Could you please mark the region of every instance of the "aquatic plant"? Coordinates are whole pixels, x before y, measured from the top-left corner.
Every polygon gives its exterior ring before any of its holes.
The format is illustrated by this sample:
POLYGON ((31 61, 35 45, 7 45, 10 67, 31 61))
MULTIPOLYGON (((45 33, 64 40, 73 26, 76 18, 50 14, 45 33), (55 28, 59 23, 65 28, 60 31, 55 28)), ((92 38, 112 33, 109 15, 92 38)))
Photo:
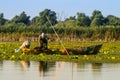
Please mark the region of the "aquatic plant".
MULTIPOLYGON (((61 45, 57 45, 59 44, 56 42, 52 43, 51 41, 48 46, 49 46, 49 49, 53 50, 53 53, 52 53, 48 55, 44 54, 46 53, 40 53, 42 54, 35 55, 31 53, 27 54, 23 53, 22 51, 17 53, 14 52, 14 49, 18 48, 21 44, 22 43, 14 42, 15 43, 11 42, 1 42, 0 47, 0 60, 41 60, 62 61, 68 61, 83 62, 120 62, 120 42, 68 42, 70 43, 66 42, 63 42, 63 43, 66 49, 67 48, 82 47, 94 45, 99 44, 103 44, 103 45, 98 54, 96 55, 71 55, 73 54, 69 55, 61 55, 58 53, 58 49, 62 49, 61 45)), ((33 42, 33 43, 30 48, 33 48, 38 45, 37 44, 33 42)))

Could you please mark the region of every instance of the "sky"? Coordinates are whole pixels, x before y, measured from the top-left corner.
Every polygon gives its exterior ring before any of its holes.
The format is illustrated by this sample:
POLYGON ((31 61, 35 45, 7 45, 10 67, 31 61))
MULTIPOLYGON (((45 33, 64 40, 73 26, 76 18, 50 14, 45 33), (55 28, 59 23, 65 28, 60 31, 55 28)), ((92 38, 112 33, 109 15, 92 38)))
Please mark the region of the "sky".
POLYGON ((92 12, 95 10, 98 10, 102 12, 103 16, 112 15, 119 17, 120 17, 120 0, 1 0, 0 3, 0 13, 4 13, 4 18, 8 19, 12 19, 14 16, 19 15, 24 11, 27 15, 31 17, 31 19, 36 16, 38 16, 40 12, 44 11, 46 9, 50 9, 51 11, 55 11, 57 14, 57 18, 61 20, 62 19, 69 18, 67 17, 73 16, 77 16, 75 15, 79 12, 80 13, 84 13, 88 16, 92 16, 92 12))

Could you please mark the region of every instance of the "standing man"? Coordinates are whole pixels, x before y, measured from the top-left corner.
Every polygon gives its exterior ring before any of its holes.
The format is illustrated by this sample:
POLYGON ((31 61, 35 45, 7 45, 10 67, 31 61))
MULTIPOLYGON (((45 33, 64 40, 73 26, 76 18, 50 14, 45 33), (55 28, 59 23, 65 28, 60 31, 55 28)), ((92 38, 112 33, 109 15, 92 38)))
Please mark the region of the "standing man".
POLYGON ((38 39, 38 43, 39 43, 41 49, 48 49, 48 44, 47 35, 45 33, 41 33, 43 34, 39 35, 38 39))

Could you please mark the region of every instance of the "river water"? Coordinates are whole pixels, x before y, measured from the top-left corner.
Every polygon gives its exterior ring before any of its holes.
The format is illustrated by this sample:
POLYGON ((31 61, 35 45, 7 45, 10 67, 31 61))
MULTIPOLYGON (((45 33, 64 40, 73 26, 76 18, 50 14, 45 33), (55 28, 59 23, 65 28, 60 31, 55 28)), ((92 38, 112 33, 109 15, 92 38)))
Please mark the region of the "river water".
POLYGON ((5 61, 0 61, 0 80, 120 80, 120 63, 83 63, 67 62, 55 62, 33 61, 15 61, 3 60, 5 61))

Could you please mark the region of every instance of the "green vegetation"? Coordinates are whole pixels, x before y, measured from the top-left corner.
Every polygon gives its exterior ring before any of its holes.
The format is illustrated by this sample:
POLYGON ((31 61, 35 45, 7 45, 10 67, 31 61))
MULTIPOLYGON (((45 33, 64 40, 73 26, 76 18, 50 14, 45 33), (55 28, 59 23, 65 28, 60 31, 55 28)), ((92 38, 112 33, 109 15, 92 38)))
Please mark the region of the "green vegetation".
MULTIPOLYGON (((76 40, 78 39, 82 41, 86 40, 91 41, 99 41, 97 40, 104 41, 119 41, 120 39, 120 35, 119 37, 120 31, 120 27, 108 26, 105 27, 103 26, 99 27, 94 27, 96 28, 86 27, 87 28, 83 27, 55 27, 55 29, 57 33, 60 37, 62 39, 71 40, 76 39, 76 40)), ((0 41, 24 41, 25 36, 26 37, 30 37, 32 41, 37 40, 39 34, 43 31, 45 31, 50 39, 55 39, 55 40, 57 39, 55 34, 52 28, 51 27, 45 28, 47 27, 35 27, 37 28, 30 26, 32 27, 28 26, 30 27, 23 26, 25 27, 17 27, 13 30, 14 32, 11 31, 14 27, 12 27, 12 29, 6 27, 2 27, 1 30, 2 30, 0 34, 0 41), (11 32, 9 32, 10 30, 11 32)))
POLYGON ((53 26, 60 37, 60 38, 69 39, 73 39, 90 40, 98 40, 109 41, 120 40, 120 35, 119 37, 120 29, 120 18, 113 15, 109 15, 106 17, 103 16, 100 10, 94 10, 92 14, 92 16, 88 16, 84 13, 77 12, 77 15, 75 16, 70 16, 69 18, 65 18, 65 20, 60 20, 61 18, 61 16, 57 14, 56 13, 56 12, 49 9, 46 9, 39 13, 39 15, 34 17, 35 18, 30 19, 30 15, 29 17, 24 11, 19 15, 17 15, 10 20, 4 18, 4 14, 2 13, 0 13, 0 41, 19 41, 24 40, 25 37, 31 37, 31 39, 35 40, 41 32, 46 32, 50 37, 51 38, 57 38, 52 36, 55 36, 53 29, 49 26, 51 26, 49 22, 50 21, 53 26), (48 17, 49 21, 48 21, 46 17, 48 17))
MULTIPOLYGON (((94 45, 102 43, 103 45, 100 51, 97 55, 65 55, 53 54, 55 53, 48 55, 47 55, 44 53, 38 54, 40 55, 35 55, 31 53, 28 55, 27 55, 22 52, 15 53, 14 50, 14 49, 19 47, 22 44, 17 42, 16 43, 8 42, 1 42, 0 47, 1 48, 0 51, 0 59, 3 60, 40 60, 47 61, 45 60, 56 61, 68 61, 83 62, 95 62, 99 63, 110 62, 110 63, 113 62, 120 62, 120 42, 63 42, 63 43, 67 49, 68 48, 81 47, 87 46, 94 45)), ((48 45, 51 50, 61 49, 63 47, 57 42, 50 42, 49 45, 48 45)), ((32 45, 31 48, 35 47, 36 45, 37 47, 37 44, 33 42, 32 41, 32 45)))

